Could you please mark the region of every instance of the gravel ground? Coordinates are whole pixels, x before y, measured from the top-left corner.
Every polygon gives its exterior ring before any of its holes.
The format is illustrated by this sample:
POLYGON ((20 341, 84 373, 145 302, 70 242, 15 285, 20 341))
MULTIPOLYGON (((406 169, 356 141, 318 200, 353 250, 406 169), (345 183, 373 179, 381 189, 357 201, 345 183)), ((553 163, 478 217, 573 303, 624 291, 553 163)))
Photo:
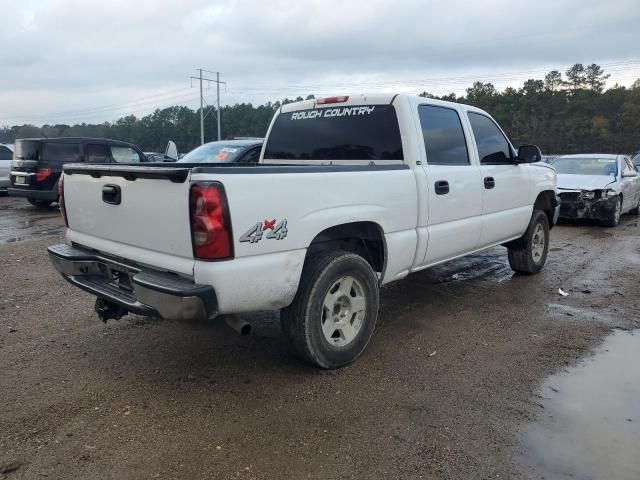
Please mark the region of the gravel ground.
POLYGON ((416 479, 521 478, 515 458, 523 453, 517 439, 520 426, 536 418, 542 408, 535 391, 547 376, 589 353, 614 327, 626 329, 640 327, 637 289, 640 279, 640 230, 637 217, 624 216, 620 226, 610 230, 591 224, 560 225, 552 231, 552 245, 546 268, 537 277, 514 276, 507 266, 505 249, 497 248, 419 273, 383 288, 378 328, 365 354, 352 366, 326 373, 298 363, 286 354, 278 334, 278 315, 267 312, 246 317, 255 326, 252 337, 240 337, 219 320, 208 324, 176 323, 134 316, 102 325, 93 312, 93 298, 63 281, 48 264, 46 246, 63 241, 59 213, 26 207, 23 199, 0 198, 0 345, 0 473, 10 479, 208 478, 225 479, 416 479), (557 288, 563 288, 570 296, 560 297, 557 288))

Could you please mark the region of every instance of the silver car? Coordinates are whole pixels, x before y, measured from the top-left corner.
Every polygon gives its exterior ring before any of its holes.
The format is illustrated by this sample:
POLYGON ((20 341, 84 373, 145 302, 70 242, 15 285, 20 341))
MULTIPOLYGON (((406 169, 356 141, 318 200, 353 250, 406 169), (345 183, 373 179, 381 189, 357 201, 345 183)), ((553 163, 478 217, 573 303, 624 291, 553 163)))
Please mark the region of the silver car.
POLYGON ((552 164, 557 172, 557 182, 558 192, 561 199, 560 218, 571 219, 588 218, 598 220, 608 226, 617 226, 622 214, 629 213, 636 215, 640 214, 640 176, 638 170, 629 157, 624 155, 604 154, 581 154, 579 155, 566 155, 556 158, 552 164))
POLYGON ((0 144, 0 193, 6 193, 7 189, 10 185, 10 168, 13 156, 13 150, 11 145, 0 144))

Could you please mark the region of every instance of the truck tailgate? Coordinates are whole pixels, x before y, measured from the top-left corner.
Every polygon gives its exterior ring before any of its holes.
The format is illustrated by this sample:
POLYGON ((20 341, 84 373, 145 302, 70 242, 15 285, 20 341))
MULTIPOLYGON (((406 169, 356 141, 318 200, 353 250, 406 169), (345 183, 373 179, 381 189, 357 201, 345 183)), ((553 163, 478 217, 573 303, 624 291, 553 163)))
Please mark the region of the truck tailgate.
MULTIPOLYGON (((193 259, 189 212, 189 170, 182 168, 72 165, 65 167, 64 186, 64 196, 70 233, 80 233, 87 244, 95 237, 95 245, 86 245, 98 249, 113 241, 113 248, 129 246, 185 258, 193 259)), ((124 256, 125 252, 110 252, 124 256)))

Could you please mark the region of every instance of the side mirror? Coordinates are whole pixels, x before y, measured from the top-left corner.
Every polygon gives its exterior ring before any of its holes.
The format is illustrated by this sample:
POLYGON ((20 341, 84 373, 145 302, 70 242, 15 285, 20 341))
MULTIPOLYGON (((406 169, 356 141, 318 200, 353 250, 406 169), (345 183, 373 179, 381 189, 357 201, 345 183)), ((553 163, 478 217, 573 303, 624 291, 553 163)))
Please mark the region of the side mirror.
POLYGON ((535 145, 523 145, 518 148, 517 159, 516 157, 517 163, 534 163, 542 161, 542 155, 541 151, 539 147, 535 145))
POLYGON ((635 177, 639 174, 638 173, 634 171, 629 170, 624 172, 623 172, 622 176, 623 178, 628 177, 635 177))
POLYGON ((169 141, 166 148, 165 153, 165 158, 169 158, 173 160, 174 161, 178 160, 178 152, 176 144, 173 141, 169 141))

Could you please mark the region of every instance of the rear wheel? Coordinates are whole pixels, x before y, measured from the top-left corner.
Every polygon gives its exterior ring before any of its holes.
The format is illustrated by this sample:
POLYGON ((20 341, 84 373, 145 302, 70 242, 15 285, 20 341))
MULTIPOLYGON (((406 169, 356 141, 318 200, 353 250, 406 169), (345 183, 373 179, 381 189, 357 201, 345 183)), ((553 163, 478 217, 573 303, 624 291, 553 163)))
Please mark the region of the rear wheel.
POLYGON ((614 227, 618 225, 620 220, 622 208, 622 199, 618 196, 614 207, 608 219, 603 222, 604 225, 610 227, 614 227))
POLYGON ((292 304, 281 311, 281 323, 282 331, 293 353, 305 361, 318 367, 327 369, 338 368, 354 361, 364 350, 372 336, 377 318, 379 297, 377 276, 368 262, 358 255, 351 253, 334 251, 320 253, 307 258, 297 294, 292 304))
POLYGON ((27 198, 28 202, 32 205, 39 208, 46 208, 50 206, 54 202, 47 200, 40 200, 31 198, 27 198))
POLYGON ((508 246, 508 257, 511 268, 516 272, 528 274, 534 274, 540 271, 546 262, 549 245, 549 223, 547 215, 542 211, 538 210, 534 210, 529 226, 522 238, 508 246))
POLYGON ((628 212, 632 215, 640 215, 640 197, 638 201, 637 206, 628 212))

